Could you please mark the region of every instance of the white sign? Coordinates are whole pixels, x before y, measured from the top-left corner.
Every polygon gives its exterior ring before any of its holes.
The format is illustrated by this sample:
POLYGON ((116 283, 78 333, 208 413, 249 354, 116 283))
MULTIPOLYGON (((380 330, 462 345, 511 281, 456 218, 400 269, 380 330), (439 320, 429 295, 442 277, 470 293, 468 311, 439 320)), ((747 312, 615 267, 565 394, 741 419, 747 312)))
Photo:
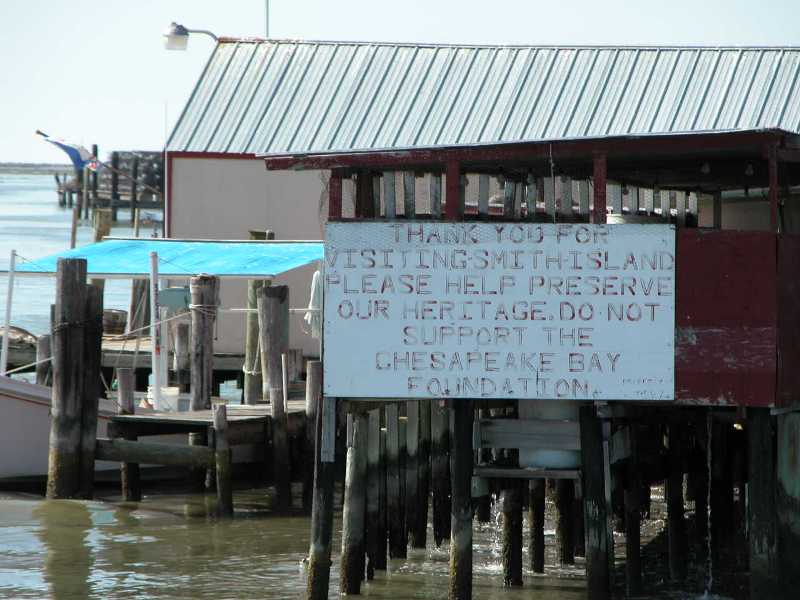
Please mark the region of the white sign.
POLYGON ((326 234, 324 284, 324 393, 339 397, 396 398, 448 397, 469 398, 631 400, 673 400, 674 392, 675 231, 673 225, 615 225, 396 221, 328 224, 326 234))

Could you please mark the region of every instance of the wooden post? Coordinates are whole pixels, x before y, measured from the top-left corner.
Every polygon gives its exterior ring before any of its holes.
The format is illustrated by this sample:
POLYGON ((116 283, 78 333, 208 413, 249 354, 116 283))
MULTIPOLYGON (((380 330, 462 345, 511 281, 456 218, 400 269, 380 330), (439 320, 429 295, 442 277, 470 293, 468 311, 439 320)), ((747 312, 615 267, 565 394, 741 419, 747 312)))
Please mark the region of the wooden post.
POLYGON ((405 558, 407 554, 407 540, 405 532, 404 515, 401 480, 405 476, 401 465, 400 444, 399 408, 396 403, 386 404, 385 415, 387 435, 386 448, 387 509, 387 514, 389 538, 389 555, 393 558, 405 558))
POLYGON ((713 206, 712 229, 722 229, 722 191, 717 191, 712 194, 713 202, 713 206))
POLYGON ((675 581, 683 581, 687 574, 687 556, 688 552, 686 526, 684 515, 683 486, 683 447, 685 443, 685 435, 683 435, 683 427, 677 423, 670 423, 668 433, 668 478, 666 484, 667 522, 670 578, 675 581))
POLYGON ((522 546, 523 542, 522 521, 522 499, 521 480, 512 479, 505 482, 501 494, 502 536, 502 547, 501 551, 505 586, 510 587, 522 586, 523 582, 522 575, 522 546))
POLYGON ((70 248, 73 249, 76 247, 77 239, 77 233, 78 223, 80 215, 80 208, 75 206, 72 210, 71 226, 70 235, 70 248))
POLYGON ((191 378, 190 367, 190 323, 186 322, 178 322, 175 327, 174 339, 175 343, 174 364, 175 375, 177 384, 181 393, 186 393, 190 392, 190 382, 191 378))
POLYGON ((529 554, 530 556, 531 570, 535 573, 544 573, 545 551, 544 525, 545 515, 545 497, 546 479, 535 479, 530 481, 529 523, 530 529, 529 554))
POLYGON ((769 408, 748 407, 747 416, 749 480, 748 490, 749 524, 750 598, 774 598, 780 583, 777 565, 776 518, 775 438, 773 432, 773 426, 769 408))
POLYGON ((310 512, 312 508, 313 495, 314 455, 316 412, 319 405, 319 398, 321 394, 322 372, 322 362, 318 360, 307 361, 306 398, 306 424, 305 428, 306 438, 306 446, 304 454, 305 462, 304 466, 303 503, 303 511, 310 512))
POLYGON ((119 199, 119 154, 116 150, 111 153, 111 190, 110 205, 112 217, 112 221, 117 222, 117 215, 119 199))
POLYGON ((85 308, 84 343, 83 355, 84 367, 81 414, 81 460, 79 493, 82 498, 91 499, 93 494, 95 464, 95 448, 97 436, 97 424, 99 404, 99 398, 102 392, 101 383, 101 366, 103 319, 103 290, 101 286, 90 285, 87 289, 87 296, 85 308))
POLYGON ((431 417, 431 399, 421 399, 419 403, 419 437, 417 466, 418 478, 418 492, 417 501, 418 505, 417 516, 416 532, 412 537, 412 547, 425 549, 427 543, 427 530, 430 489, 430 477, 431 417))
MULTIPOLYGON (((134 220, 134 217, 138 216, 138 178, 139 156, 134 154, 131 162, 130 175, 130 196, 129 209, 131 220, 134 220)), ((138 230, 138 223, 133 227, 138 230)), ((139 237, 135 235, 134 237, 139 237)))
POLYGON ((407 219, 412 219, 416 218, 416 204, 415 187, 416 183, 415 174, 412 172, 403 172, 403 195, 404 217, 407 219))
POLYGON ((328 218, 334 220, 342 217, 342 177, 341 173, 332 169, 328 183, 328 218))
MULTIPOLYGON (((125 415, 135 414, 134 388, 134 373, 132 369, 122 368, 117 370, 118 394, 118 414, 125 415)), ((120 463, 121 492, 123 501, 141 501, 140 471, 138 463, 120 463)), ((133 435, 126 435, 125 440, 136 441, 137 436, 133 435)))
POLYGON ((35 380, 38 385, 50 386, 52 383, 52 365, 51 334, 47 334, 37 337, 36 356, 37 364, 35 370, 35 380))
POLYGON ((315 458, 314 477, 314 493, 311 522, 311 537, 309 555, 306 600, 327 600, 329 587, 333 525, 333 504, 335 465, 332 455, 328 461, 323 454, 323 424, 327 422, 332 426, 331 436, 335 430, 335 398, 323 397, 320 393, 317 397, 314 454, 315 458))
POLYGON ((191 410, 202 410, 211 408, 213 364, 213 349, 214 323, 216 318, 217 294, 219 280, 216 276, 198 275, 190 279, 191 314, 191 410))
MULTIPOLYGON (((250 405, 264 401, 264 395, 260 364, 258 322, 257 305, 259 292, 265 285, 269 285, 269 281, 259 280, 248 280, 247 287, 247 307, 251 312, 246 313, 245 356, 243 368, 244 374, 244 403, 250 405)), ((273 230, 260 231, 250 230, 249 235, 251 240, 271 240, 275 238, 273 230)))
POLYGON ((407 499, 406 506, 406 522, 407 532, 412 548, 424 548, 424 535, 421 541, 419 535, 419 514, 420 510, 419 493, 419 478, 418 474, 419 464, 419 455, 418 457, 420 422, 420 401, 415 400, 405 402, 407 419, 406 424, 405 494, 407 499))
POLYGON ((131 294, 131 298, 128 311, 127 332, 132 333, 136 332, 136 337, 142 337, 146 333, 143 331, 149 328, 150 318, 149 281, 146 279, 135 279, 132 281, 131 294))
POLYGON ((383 564, 385 570, 385 559, 386 553, 385 536, 381 535, 381 530, 384 526, 380 523, 380 481, 382 473, 380 471, 380 432, 381 410, 375 409, 368 412, 368 424, 366 457, 367 461, 366 474, 366 530, 367 580, 374 579, 374 570, 380 569, 379 564, 383 564), (384 541, 383 548, 380 544, 382 538, 384 541))
POLYGON ((709 411, 705 409, 697 409, 694 422, 697 447, 693 457, 692 474, 693 492, 695 504, 695 537, 694 542, 697 559, 703 565, 707 557, 709 528, 708 511, 708 490, 709 480, 707 462, 708 442, 708 425, 709 411))
MULTIPOLYGON (((96 209, 98 202, 98 174, 96 170, 92 170, 90 176, 90 182, 92 205, 96 209)), ((97 144, 93 144, 91 148, 91 152, 93 157, 99 160, 99 149, 97 144)))
POLYGON ((557 544, 559 551, 559 561, 561 565, 571 565, 575 563, 574 556, 574 481, 566 479, 556 479, 555 502, 557 511, 556 524, 556 532, 557 544))
MULTIPOLYGON (((473 413, 472 401, 460 399, 451 401, 453 416, 453 428, 451 452, 451 512, 451 529, 449 591, 449 600, 472 600, 472 527, 471 482, 473 467, 473 451, 472 447, 473 413)), ((448 216, 450 209, 452 196, 448 195, 448 216)), ((448 176, 447 186, 449 191, 451 183, 448 176)))
POLYGON ((289 295, 289 286, 267 286, 261 288, 258 298, 258 314, 261 355, 261 366, 264 395, 270 399, 273 448, 274 474, 276 493, 276 505, 280 508, 288 508, 291 504, 290 470, 287 425, 287 418, 284 410, 283 399, 282 367, 281 356, 288 351, 289 295))
POLYGON ((593 160, 593 191, 594 189, 593 207, 591 211, 591 223, 607 223, 606 205, 607 165, 605 155, 596 155, 593 160))
POLYGON ((431 481, 433 501, 433 527, 434 541, 437 547, 441 546, 442 541, 450 538, 450 483, 449 460, 449 412, 442 400, 434 400, 430 402, 431 416, 431 481))
POLYGON ((231 451, 227 437, 227 410, 225 404, 220 403, 213 406, 214 439, 215 449, 215 461, 218 505, 217 509, 219 515, 228 517, 233 516, 233 508, 231 451))
POLYGON ((601 424, 592 405, 585 405, 580 408, 580 425, 582 468, 582 484, 586 521, 586 575, 589 600, 605 600, 610 598, 609 573, 609 542, 607 534, 605 487, 603 461, 603 442, 601 424))
POLYGON ((580 487, 577 483, 575 487, 574 518, 573 524, 574 530, 574 552, 575 556, 585 557, 586 551, 586 542, 583 498, 579 495, 580 487))
POLYGON ((461 177, 460 164, 456 161, 449 161, 446 166, 446 170, 445 213, 447 221, 456 221, 463 218, 464 210, 464 200, 461 194, 461 177))
POLYGON ((364 575, 364 553, 365 549, 364 530, 366 499, 366 480, 367 462, 366 457, 368 440, 367 436, 368 420, 365 414, 348 415, 348 421, 352 421, 352 437, 349 441, 347 452, 346 477, 344 497, 341 565, 340 570, 340 594, 360 594, 361 581, 364 575))
POLYGON ((55 317, 53 332, 53 381, 47 488, 47 497, 53 499, 74 497, 78 491, 80 468, 81 429, 81 406, 84 372, 83 364, 85 307, 87 294, 86 287, 86 259, 59 259, 57 268, 55 317))
MULTIPOLYGON (((109 235, 111 230, 111 211, 108 209, 95 208, 92 213, 93 234, 92 239, 93 243, 101 242, 103 238, 109 235)), ((101 292, 104 286, 104 279, 93 278, 89 280, 91 285, 100 287, 101 292)))
POLYGON ((637 429, 636 424, 631 424, 629 428, 630 452, 628 459, 626 485, 624 491, 626 554, 626 592, 629 597, 641 594, 642 588, 641 552, 640 508, 641 502, 640 498, 641 486, 640 467, 638 458, 637 429))
POLYGON ((381 427, 380 431, 379 460, 379 509, 378 520, 379 524, 378 537, 378 545, 379 551, 376 556, 375 569, 386 571, 388 562, 388 527, 387 504, 387 481, 386 458, 386 450, 387 432, 385 427, 381 427))

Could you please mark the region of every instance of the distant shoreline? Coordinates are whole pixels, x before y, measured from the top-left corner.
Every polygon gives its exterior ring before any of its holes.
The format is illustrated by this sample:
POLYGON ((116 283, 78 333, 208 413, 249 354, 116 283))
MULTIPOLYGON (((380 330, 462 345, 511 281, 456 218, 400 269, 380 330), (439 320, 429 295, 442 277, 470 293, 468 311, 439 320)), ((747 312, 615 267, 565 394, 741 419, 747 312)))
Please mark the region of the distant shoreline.
POLYGON ((68 173, 72 176, 73 170, 73 166, 68 164, 48 163, 18 163, 0 162, 0 173, 5 175, 14 174, 18 175, 33 174, 47 175, 68 173))

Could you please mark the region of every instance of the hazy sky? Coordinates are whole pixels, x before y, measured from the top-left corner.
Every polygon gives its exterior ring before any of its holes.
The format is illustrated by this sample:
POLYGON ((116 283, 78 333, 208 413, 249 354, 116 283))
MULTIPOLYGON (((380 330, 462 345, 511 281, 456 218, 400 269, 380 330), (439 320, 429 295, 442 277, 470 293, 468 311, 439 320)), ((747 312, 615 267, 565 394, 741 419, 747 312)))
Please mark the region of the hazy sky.
MULTIPOLYGON (((164 51, 161 34, 172 19, 191 28, 208 29, 225 36, 264 36, 264 0, 0 0, 0 161, 63 162, 65 155, 33 135, 37 127, 55 136, 85 144, 98 143, 103 157, 109 149, 159 149, 164 145, 165 131, 171 128, 214 45, 208 37, 192 36, 187 53, 164 51)), ((613 44, 800 45, 796 0, 559 0, 544 2, 534 0, 270 0, 270 37, 337 40, 542 44, 613 44)))

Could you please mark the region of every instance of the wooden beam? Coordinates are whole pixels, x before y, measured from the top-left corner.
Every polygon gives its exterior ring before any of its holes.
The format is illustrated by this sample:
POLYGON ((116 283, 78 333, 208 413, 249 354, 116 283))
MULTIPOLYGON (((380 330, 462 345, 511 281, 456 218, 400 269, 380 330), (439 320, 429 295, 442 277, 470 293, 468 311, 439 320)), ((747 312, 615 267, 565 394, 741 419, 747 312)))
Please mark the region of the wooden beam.
POLYGON ((188 446, 160 443, 98 438, 96 445, 96 459, 117 462, 208 468, 214 464, 214 451, 206 446, 188 446))
POLYGON ((445 197, 446 203, 446 219, 450 221, 457 221, 463 219, 464 209, 463 199, 461 196, 461 173, 459 161, 449 161, 446 166, 446 193, 445 197))
POLYGON ((550 469, 528 468, 492 467, 476 466, 474 469, 475 476, 491 479, 513 478, 518 479, 578 479, 580 476, 580 471, 576 469, 550 469))
POLYGON ((332 169, 328 184, 329 201, 328 202, 328 217, 332 220, 342 218, 342 178, 341 173, 332 169))
POLYGON ((546 421, 510 419, 482 419, 476 424, 479 428, 481 447, 535 449, 540 448, 570 450, 580 450, 580 442, 579 427, 577 422, 563 421, 546 421))

